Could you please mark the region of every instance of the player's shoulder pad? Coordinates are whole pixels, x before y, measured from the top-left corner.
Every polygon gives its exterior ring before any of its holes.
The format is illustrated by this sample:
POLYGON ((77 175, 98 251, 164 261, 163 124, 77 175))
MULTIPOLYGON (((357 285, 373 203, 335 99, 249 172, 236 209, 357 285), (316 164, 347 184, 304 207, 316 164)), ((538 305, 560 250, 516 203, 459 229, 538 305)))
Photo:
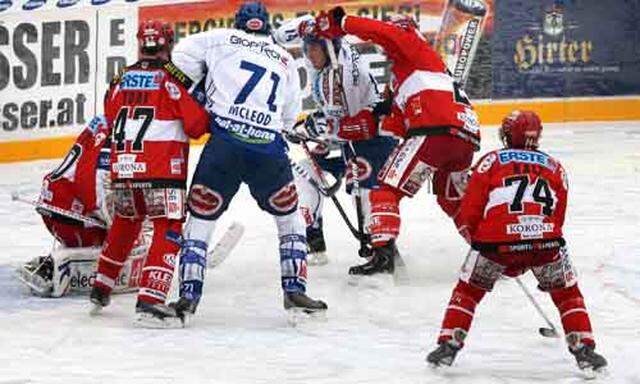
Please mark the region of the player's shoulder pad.
POLYGON ((167 61, 163 66, 163 68, 170 76, 174 80, 183 85, 186 89, 190 89, 194 82, 181 70, 171 61, 167 61))
POLYGON ((479 173, 485 173, 490 170, 498 158, 498 154, 499 150, 495 150, 486 154, 480 159, 475 167, 475 171, 479 173))

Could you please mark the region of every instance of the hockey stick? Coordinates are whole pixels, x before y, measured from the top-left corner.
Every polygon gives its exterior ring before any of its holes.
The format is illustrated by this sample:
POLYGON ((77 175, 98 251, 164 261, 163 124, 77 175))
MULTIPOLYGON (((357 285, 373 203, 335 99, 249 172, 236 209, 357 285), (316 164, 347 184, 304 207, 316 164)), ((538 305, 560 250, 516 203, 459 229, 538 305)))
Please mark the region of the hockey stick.
MULTIPOLYGON (((352 158, 351 164, 352 182, 352 188, 355 198, 358 231, 360 235, 358 239, 360 243, 360 248, 358 252, 360 257, 367 257, 371 256, 371 249, 368 238, 364 232, 364 218, 362 206, 362 199, 360 194, 359 173, 359 169, 356 152, 352 142, 350 140, 347 145, 351 152, 352 158)), ((339 70, 339 65, 332 39, 325 39, 328 54, 334 76, 337 76, 337 85, 340 89, 340 94, 348 116, 350 109, 348 104, 348 100, 346 96, 342 79, 342 74, 339 70)), ((329 83, 334 84, 334 82, 329 83)))
POLYGON ((371 248, 368 240, 368 236, 364 236, 364 216, 362 206, 362 198, 360 192, 359 170, 359 166, 357 162, 357 155, 352 142, 348 142, 348 148, 350 149, 352 157, 351 160, 352 185, 352 189, 355 199, 358 231, 361 235, 359 239, 360 244, 360 248, 358 252, 359 256, 365 258, 371 256, 371 248))
POLYGON ((535 299, 530 292, 522 282, 519 277, 515 277, 515 280, 539 314, 544 320, 547 323, 548 327, 540 327, 538 331, 542 336, 552 338, 558 338, 559 334, 556 328, 543 311, 535 299))
POLYGON ((244 226, 238 222, 233 222, 214 246, 211 250, 207 252, 207 268, 214 268, 220 265, 230 254, 239 242, 244 232, 244 226))
POLYGON ((305 169, 300 165, 292 160, 290 160, 290 164, 295 172, 301 177, 307 181, 321 194, 326 197, 330 197, 334 195, 339 189, 341 185, 340 178, 333 185, 326 188, 322 186, 314 179, 310 176, 306 169, 305 169))
MULTIPOLYGON (((300 143, 302 147, 304 152, 311 162, 313 169, 321 183, 322 187, 326 189, 328 183, 325 177, 321 168, 317 163, 313 157, 309 148, 307 144, 307 140, 300 137, 300 143)), ((354 227, 341 204, 337 198, 334 194, 329 196, 332 201, 338 210, 339 213, 349 229, 356 239, 360 240, 364 236, 362 232, 360 232, 354 227)))
POLYGON ((17 191, 14 191, 11 196, 12 201, 16 201, 31 205, 36 208, 36 211, 42 210, 57 214, 68 218, 73 219, 86 224, 93 227, 101 228, 106 229, 106 224, 93 218, 82 215, 72 211, 66 210, 38 201, 32 201, 21 197, 17 191))

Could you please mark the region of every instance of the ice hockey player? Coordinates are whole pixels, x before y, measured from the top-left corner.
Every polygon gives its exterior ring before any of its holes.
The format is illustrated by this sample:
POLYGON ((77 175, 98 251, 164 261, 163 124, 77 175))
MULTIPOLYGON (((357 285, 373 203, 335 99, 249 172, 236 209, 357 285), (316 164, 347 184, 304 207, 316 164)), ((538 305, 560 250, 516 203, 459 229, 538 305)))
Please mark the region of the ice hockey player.
MULTIPOLYGON (((106 225, 111 221, 106 194, 106 184, 108 177, 108 148, 104 148, 108 137, 108 128, 103 116, 95 116, 83 130, 59 166, 44 177, 36 210, 41 215, 45 225, 60 245, 59 249, 84 249, 91 253, 91 248, 101 246, 106 235, 106 228, 92 225, 77 219, 86 218, 106 225)), ((55 249, 51 254, 34 258, 18 269, 18 276, 35 294, 45 297, 59 297, 65 294, 69 287, 71 273, 67 273, 69 267, 66 258, 56 258, 57 253, 55 249)))
POLYGON ((187 92, 191 85, 186 77, 169 60, 174 38, 173 31, 168 24, 157 21, 145 21, 140 24, 137 35, 139 46, 139 61, 125 68, 112 82, 105 96, 105 115, 111 129, 111 177, 115 208, 114 219, 99 260, 97 274, 90 298, 94 305, 93 314, 109 303, 114 283, 145 219, 149 219, 153 226, 153 235, 148 255, 143 270, 136 306, 135 325, 160 328, 182 326, 174 311, 164 304, 171 282, 179 246, 168 238, 168 233, 180 233, 186 213, 186 186, 189 145, 188 138, 197 138, 206 133, 208 114, 187 92))
POLYGON ((395 242, 400 230, 399 200, 405 196, 412 197, 426 181, 430 179, 440 207, 456 222, 461 198, 474 151, 479 149, 480 136, 477 116, 464 92, 449 74, 443 61, 419 32, 413 19, 402 16, 387 22, 347 15, 341 7, 336 7, 327 12, 321 12, 316 19, 316 32, 322 37, 332 39, 348 34, 352 34, 364 40, 369 40, 383 47, 387 56, 392 63, 394 102, 391 115, 384 119, 383 124, 388 131, 396 132, 406 140, 395 149, 379 175, 381 187, 370 194, 372 217, 370 229, 374 251, 373 257, 366 264, 350 268, 350 274, 369 274, 392 271, 394 257, 397 253, 395 242))
POLYGON ((261 209, 273 215, 278 229, 282 288, 284 292, 284 308, 299 312, 323 312, 328 308, 324 302, 309 298, 306 294, 307 273, 305 227, 302 215, 298 209, 298 196, 281 131, 293 126, 301 105, 299 78, 295 63, 289 53, 274 42, 270 35, 269 17, 266 8, 260 2, 249 2, 242 5, 236 13, 234 29, 218 29, 189 36, 181 40, 173 52, 173 59, 177 66, 197 84, 204 78, 207 92, 207 108, 212 115, 210 128, 213 135, 204 147, 194 175, 188 198, 189 218, 185 227, 180 256, 180 299, 175 308, 187 316, 194 313, 201 296, 205 270, 207 247, 217 220, 227 209, 241 183, 245 182, 261 209))
POLYGON ((559 312, 569 348, 581 369, 599 371, 607 365, 606 360, 594 351, 595 343, 589 318, 563 236, 563 227, 567 204, 568 182, 565 171, 559 161, 538 149, 542 127, 539 117, 531 111, 515 111, 503 120, 499 135, 505 147, 488 153, 477 163, 461 206, 459 231, 472 246, 461 270, 460 278, 454 290, 445 314, 438 340, 439 346, 427 356, 427 361, 436 366, 451 365, 458 351, 462 348, 477 305, 501 275, 515 277, 531 269, 537 279, 539 289, 549 293, 559 312))
MULTIPOLYGON (((331 44, 335 52, 338 68, 334 69, 329 55, 327 42, 313 34, 314 19, 310 14, 285 22, 274 34, 276 41, 284 45, 302 41, 312 88, 312 97, 318 107, 317 111, 308 114, 303 124, 299 124, 295 134, 313 139, 320 138, 330 145, 318 145, 312 150, 315 163, 324 171, 338 179, 347 174, 347 192, 352 193, 352 163, 356 159, 362 215, 365 226, 369 223, 370 213, 369 195, 372 188, 377 187, 377 174, 397 143, 395 139, 380 135, 379 126, 380 115, 388 113, 389 103, 384 103, 379 93, 377 83, 362 60, 356 47, 340 38, 334 39, 331 44)), ((322 215, 324 196, 304 177, 295 177, 300 196, 300 203, 307 226, 306 234, 309 251, 309 264, 326 264, 328 260, 323 232, 322 215)), ((310 158, 300 162, 310 176, 315 174, 310 158)))

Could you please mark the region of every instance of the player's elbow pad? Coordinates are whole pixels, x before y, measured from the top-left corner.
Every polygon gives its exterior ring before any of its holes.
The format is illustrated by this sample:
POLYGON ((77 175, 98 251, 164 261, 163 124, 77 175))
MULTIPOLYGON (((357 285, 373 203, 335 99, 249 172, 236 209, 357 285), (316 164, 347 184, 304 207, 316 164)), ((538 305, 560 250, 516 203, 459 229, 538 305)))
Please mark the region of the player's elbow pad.
POLYGON ((371 139, 377 135, 378 120, 370 109, 365 109, 352 116, 343 117, 340 121, 340 127, 337 136, 342 139, 352 141, 358 141, 371 139))

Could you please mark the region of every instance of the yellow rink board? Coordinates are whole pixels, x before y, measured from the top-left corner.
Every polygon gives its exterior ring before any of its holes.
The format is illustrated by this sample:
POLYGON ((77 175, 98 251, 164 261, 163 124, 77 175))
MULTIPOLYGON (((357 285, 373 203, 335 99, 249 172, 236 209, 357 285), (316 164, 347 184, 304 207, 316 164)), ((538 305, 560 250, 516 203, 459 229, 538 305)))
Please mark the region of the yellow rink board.
MULTIPOLYGON (((482 125, 499 125, 503 117, 515 109, 536 111, 544 123, 574 121, 605 121, 628 120, 640 120, 640 97, 585 99, 526 100, 510 101, 480 101, 474 104, 482 125)), ((34 140, 0 142, 0 162, 10 162, 63 157, 74 142, 75 137, 69 136, 34 140)), ((195 143, 203 143, 206 139, 201 139, 195 143)))

